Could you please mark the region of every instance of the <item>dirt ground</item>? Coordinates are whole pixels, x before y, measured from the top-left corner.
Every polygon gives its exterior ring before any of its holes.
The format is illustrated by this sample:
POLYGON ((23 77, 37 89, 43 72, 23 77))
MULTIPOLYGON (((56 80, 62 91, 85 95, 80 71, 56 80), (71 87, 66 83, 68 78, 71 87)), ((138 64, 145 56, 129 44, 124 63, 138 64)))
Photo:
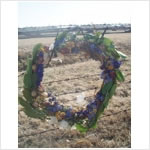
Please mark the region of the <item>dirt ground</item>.
MULTIPOLYGON (((60 128, 59 124, 52 124, 49 120, 43 121, 37 119, 33 119, 26 116, 22 110, 20 104, 18 107, 18 147, 21 148, 75 148, 79 147, 84 148, 130 148, 131 146, 131 82, 131 33, 121 33, 119 34, 107 34, 106 36, 113 40, 118 50, 119 50, 126 54, 128 58, 121 67, 121 69, 125 76, 125 82, 119 83, 115 94, 110 101, 109 105, 105 110, 103 114, 100 118, 97 124, 97 128, 89 130, 87 133, 81 133, 71 128, 65 129, 60 128)), ((99 69, 100 63, 96 61, 89 59, 84 58, 78 54, 79 56, 73 55, 66 58, 59 56, 63 58, 63 64, 53 65, 49 68, 45 68, 44 74, 44 78, 43 83, 47 91, 52 92, 62 104, 74 107, 79 107, 79 105, 77 102, 77 97, 84 93, 85 97, 84 103, 80 107, 85 107, 92 98, 97 90, 100 88, 102 81, 99 77, 101 70, 99 69), (78 79, 69 80, 58 82, 52 82, 54 81, 67 79, 71 79, 74 78, 80 78, 78 79)), ((37 38, 33 39, 24 39, 18 40, 19 50, 19 54, 25 54, 24 57, 25 59, 27 54, 30 55, 33 47, 36 43, 41 43, 45 44, 50 45, 54 38, 37 38)), ((18 80, 19 86, 19 94, 21 94, 23 84, 22 80, 24 76, 19 76, 18 80)), ((23 68, 19 69, 19 75, 23 69, 23 68)), ((22 58, 20 56, 19 62, 22 58)))

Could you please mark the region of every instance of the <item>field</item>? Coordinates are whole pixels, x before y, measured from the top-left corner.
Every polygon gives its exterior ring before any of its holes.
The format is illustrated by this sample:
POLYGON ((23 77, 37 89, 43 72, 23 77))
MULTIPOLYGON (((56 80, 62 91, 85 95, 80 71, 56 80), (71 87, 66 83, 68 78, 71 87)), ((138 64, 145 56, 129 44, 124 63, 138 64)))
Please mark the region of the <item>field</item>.
MULTIPOLYGON (((121 67, 121 69, 125 76, 125 82, 119 84, 115 94, 110 101, 108 106, 99 120, 96 129, 92 129, 86 133, 83 134, 72 128, 65 129, 58 123, 53 124, 53 122, 48 120, 42 121, 38 119, 33 119, 26 116, 22 110, 22 108, 19 104, 18 109, 18 147, 21 148, 75 148, 79 147, 84 148, 131 148, 131 109, 130 111, 131 103, 131 33, 119 33, 117 34, 107 34, 106 36, 113 40, 116 46, 116 48, 126 54, 128 58, 121 67)), ((100 63, 96 61, 86 58, 81 54, 65 56, 65 57, 59 54, 58 56, 62 59, 62 63, 57 62, 53 62, 49 68, 45 68, 44 75, 44 79, 43 83, 47 91, 52 92, 62 104, 74 107, 85 107, 90 100, 94 97, 95 92, 100 88, 102 81, 99 77, 101 70, 99 69, 100 63), (76 100, 81 94, 85 96, 85 100, 80 103, 76 100), (58 80, 63 80, 60 82, 53 82, 58 80), (78 79, 71 79, 76 78, 78 79)), ((19 67, 18 65, 19 74, 25 69, 26 65, 26 58, 31 55, 31 51, 34 45, 39 42, 44 44, 49 45, 53 42, 54 38, 34 38, 32 39, 19 39, 18 42, 19 48, 18 57, 19 67)), ((23 84, 22 82, 23 76, 19 76, 18 81, 19 85, 18 89, 20 95, 22 88, 23 84)))

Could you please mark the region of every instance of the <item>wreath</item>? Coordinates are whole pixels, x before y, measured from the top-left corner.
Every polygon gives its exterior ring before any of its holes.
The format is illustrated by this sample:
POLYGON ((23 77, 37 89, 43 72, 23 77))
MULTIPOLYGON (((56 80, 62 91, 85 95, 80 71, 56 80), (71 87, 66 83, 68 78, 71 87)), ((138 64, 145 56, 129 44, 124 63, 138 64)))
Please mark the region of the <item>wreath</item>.
POLYGON ((88 131, 91 128, 95 128, 97 121, 99 117, 104 111, 108 104, 110 100, 114 94, 117 86, 117 82, 124 82, 124 77, 122 73, 119 69, 123 61, 127 56, 116 49, 113 42, 109 39, 104 36, 106 29, 102 34, 98 32, 92 34, 84 33, 82 32, 82 37, 77 36, 81 34, 79 31, 78 33, 64 32, 57 34, 53 47, 50 52, 49 47, 48 47, 41 44, 37 44, 33 49, 32 54, 32 58, 28 58, 27 63, 27 67, 26 72, 24 76, 24 83, 23 96, 19 96, 19 102, 23 107, 23 109, 27 116, 34 118, 38 118, 43 120, 50 119, 50 116, 56 116, 58 121, 65 120, 71 125, 76 125, 76 127, 79 131, 84 132, 88 131), (78 53, 82 51, 86 53, 85 54, 92 58, 92 59, 100 61, 101 63, 100 69, 103 70, 100 76, 103 80, 100 90, 96 94, 93 100, 87 105, 85 109, 78 110, 71 108, 66 107, 62 105, 57 101, 56 97, 49 93, 45 91, 41 83, 43 78, 44 66, 46 63, 48 64, 52 58, 55 53, 59 52, 65 55, 72 53, 78 53))

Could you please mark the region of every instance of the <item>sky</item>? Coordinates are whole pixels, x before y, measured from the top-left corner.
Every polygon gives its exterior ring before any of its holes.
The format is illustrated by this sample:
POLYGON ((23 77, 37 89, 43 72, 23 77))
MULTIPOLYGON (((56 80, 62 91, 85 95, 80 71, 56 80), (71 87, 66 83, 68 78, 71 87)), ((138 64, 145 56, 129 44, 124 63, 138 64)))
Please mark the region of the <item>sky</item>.
POLYGON ((60 25, 79 24, 77 25, 86 24, 90 24, 117 23, 131 23, 131 16, 130 11, 131 5, 130 7, 130 2, 126 1, 118 2, 120 1, 85 1, 48 1, 43 2, 37 1, 38 2, 30 1, 18 2, 18 26, 21 27, 39 26, 60 25))

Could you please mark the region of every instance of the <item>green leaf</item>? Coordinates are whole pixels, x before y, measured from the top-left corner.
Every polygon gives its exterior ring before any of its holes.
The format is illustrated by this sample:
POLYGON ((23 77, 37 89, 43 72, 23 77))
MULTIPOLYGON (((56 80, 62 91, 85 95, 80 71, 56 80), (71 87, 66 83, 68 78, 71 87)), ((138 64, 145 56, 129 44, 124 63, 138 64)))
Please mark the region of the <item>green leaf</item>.
POLYGON ((95 119, 94 117, 90 123, 89 123, 88 127, 91 128, 96 128, 96 124, 98 119, 98 116, 96 114, 95 119))
POLYGON ((117 59, 121 58, 120 57, 120 55, 116 52, 114 44, 110 39, 106 38, 101 38, 103 39, 100 39, 99 43, 102 44, 104 44, 106 48, 105 53, 107 56, 112 56, 116 58, 117 59))
POLYGON ((35 72, 33 73, 31 79, 32 77, 32 88, 36 88, 37 76, 37 74, 35 72))
POLYGON ((108 105, 110 98, 110 96, 108 92, 107 95, 105 97, 103 104, 103 112, 104 110, 108 105))
POLYGON ((82 125, 77 123, 76 126, 76 127, 80 132, 84 132, 83 133, 88 131, 88 128, 83 126, 82 125))
POLYGON ((42 45, 43 44, 39 43, 35 45, 32 51, 33 64, 34 62, 35 64, 36 58, 37 60, 37 55, 39 52, 42 46, 42 45))
POLYGON ((104 37, 103 39, 103 43, 107 48, 111 46, 113 43, 110 39, 104 37))
POLYGON ((28 58, 27 63, 27 72, 26 70, 27 74, 30 74, 31 76, 32 72, 32 59, 30 58, 28 58))
POLYGON ((56 38, 56 40, 60 40, 65 38, 67 36, 67 32, 66 31, 59 34, 58 35, 56 38))
MULTIPOLYGON (((29 103, 27 103, 25 99, 21 97, 18 98, 20 104, 25 108, 26 107, 28 107, 29 103)), ((30 107, 30 106, 29 105, 29 107, 30 107)))
POLYGON ((110 99, 114 93, 116 88, 117 84, 112 81, 112 83, 108 82, 110 83, 105 84, 105 87, 102 88, 104 88, 103 91, 105 88, 105 92, 108 92, 106 93, 105 93, 105 97, 103 103, 99 105, 96 113, 96 117, 94 118, 93 119, 89 125, 89 128, 96 128, 96 124, 98 119, 100 116, 104 111, 104 110, 108 105, 110 99), (109 91, 110 89, 110 93, 109 91))
POLYGON ((113 98, 112 97, 114 94, 117 87, 117 86, 116 82, 115 85, 114 83, 109 93, 109 98, 113 98))
POLYGON ((105 84, 104 85, 102 88, 102 94, 104 94, 105 95, 111 88, 113 84, 113 81, 111 81, 105 84))
POLYGON ((104 111, 105 108, 108 103, 109 102, 105 101, 108 100, 108 95, 106 100, 106 97, 106 95, 105 98, 104 102, 100 105, 99 105, 96 113, 96 117, 94 118, 93 119, 89 125, 89 128, 95 128, 96 126, 97 121, 100 116, 104 111))
POLYGON ((100 116, 104 111, 104 110, 107 106, 110 98, 109 99, 109 94, 107 93, 102 104, 99 105, 98 110, 96 114, 96 122, 100 116))
POLYGON ((90 34, 85 34, 84 37, 85 40, 89 41, 91 41, 89 40, 94 41, 94 36, 90 34))
POLYGON ((124 59, 127 58, 127 57, 128 56, 123 53, 117 50, 116 51, 120 56, 120 57, 124 59))
POLYGON ((24 87, 30 89, 31 89, 32 85, 32 78, 31 80, 32 74, 32 59, 29 59, 28 57, 27 63, 27 67, 26 72, 24 76, 24 87))
POLYGON ((37 118, 42 119, 42 120, 46 118, 46 114, 41 110, 35 109, 30 105, 32 104, 30 104, 21 97, 19 97, 19 103, 24 107, 24 111, 26 114, 28 116, 32 118, 37 118))
MULTIPOLYGON (((109 102, 110 98, 109 92, 107 92, 104 99, 103 103, 99 105, 96 113, 96 117, 94 118, 89 126, 89 128, 95 128, 96 126, 97 121, 101 114, 103 113, 109 102)), ((111 87, 114 89, 114 86, 111 87)))
POLYGON ((115 47, 111 52, 113 56, 117 59, 121 58, 120 57, 120 56, 115 49, 115 47))
POLYGON ((24 78, 24 88, 31 89, 32 85, 31 77, 30 74, 25 73, 24 78))
POLYGON ((96 43, 98 43, 99 38, 100 40, 101 32, 96 32, 94 36, 95 42, 96 43))
POLYGON ((114 71, 116 72, 116 79, 121 82, 123 82, 125 80, 123 75, 121 71, 119 70, 114 71))
POLYGON ((97 39, 96 44, 99 45, 102 43, 102 39, 97 39))
POLYGON ((25 88, 24 87, 23 94, 27 101, 30 101, 28 102, 32 103, 32 99, 31 92, 29 89, 25 88))

